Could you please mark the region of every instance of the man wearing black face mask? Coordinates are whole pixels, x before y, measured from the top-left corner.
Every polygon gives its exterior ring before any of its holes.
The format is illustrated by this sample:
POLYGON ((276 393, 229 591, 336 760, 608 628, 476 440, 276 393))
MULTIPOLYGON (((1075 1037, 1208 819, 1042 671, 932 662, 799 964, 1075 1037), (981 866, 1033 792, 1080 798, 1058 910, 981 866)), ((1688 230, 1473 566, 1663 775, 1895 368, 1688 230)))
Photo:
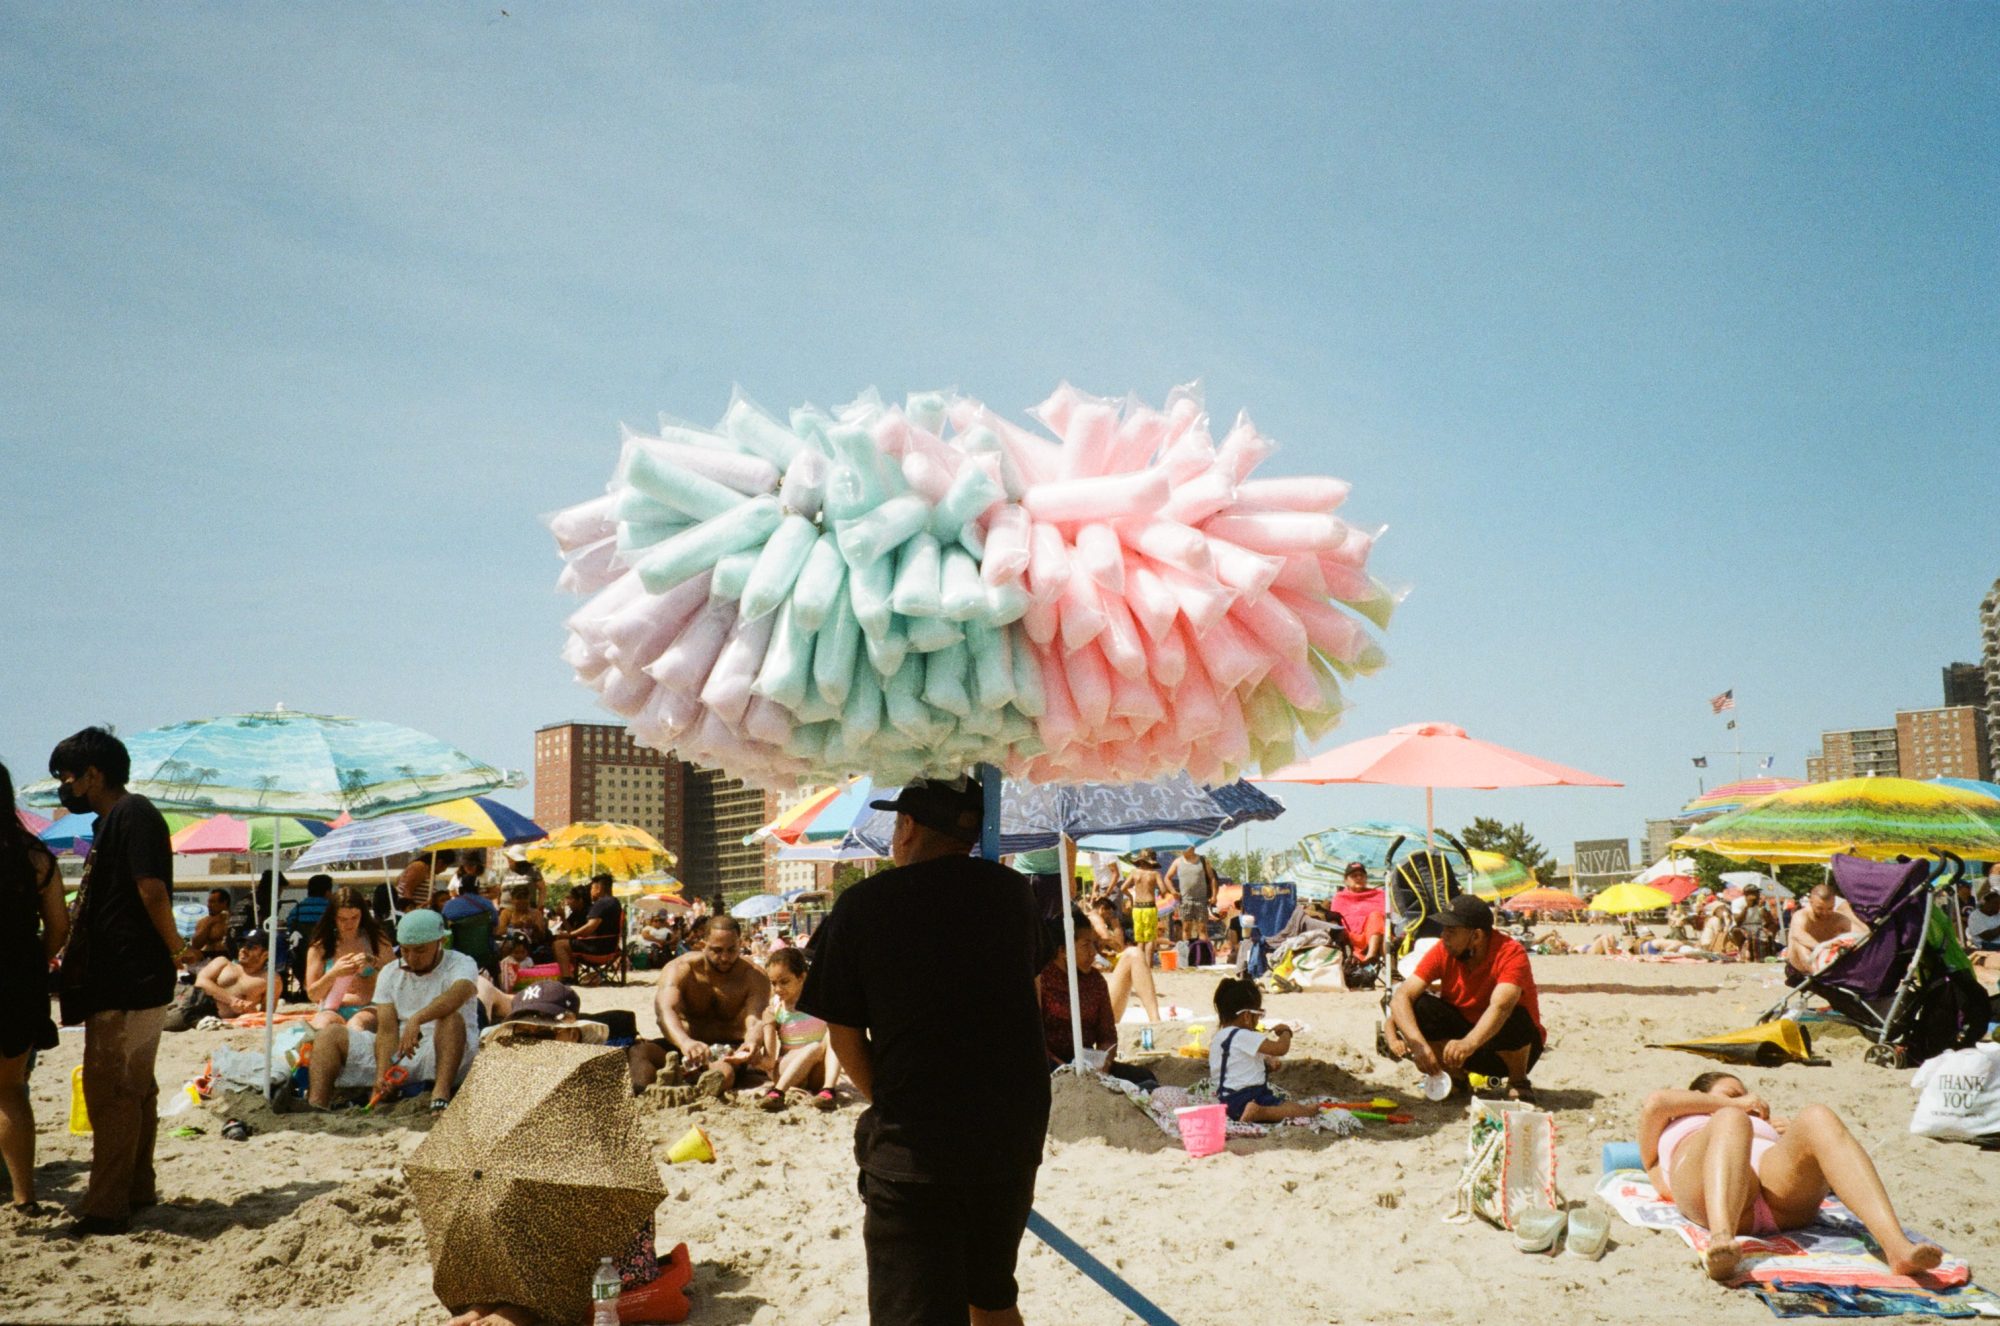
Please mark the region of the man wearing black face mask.
POLYGON ((1508 1099, 1534 1100, 1529 1074, 1545 1047, 1535 982, 1525 949, 1517 940, 1494 931, 1492 907, 1478 897, 1463 895, 1452 899, 1442 912, 1443 932, 1394 992, 1384 1039, 1393 1058, 1409 1057, 1428 1076, 1444 1071, 1460 1084, 1469 1072, 1507 1078, 1508 1099))
POLYGON ((61 969, 60 996, 64 1023, 85 1025, 83 1081, 93 1123, 91 1172, 80 1218, 65 1232, 72 1237, 126 1232, 132 1212, 157 1203, 153 1158, 157 1119, 156 1052, 175 984, 175 966, 185 950, 171 914, 172 852, 167 822, 147 798, 125 790, 131 762, 124 744, 104 728, 88 728, 60 742, 48 761, 66 811, 98 815, 61 969))

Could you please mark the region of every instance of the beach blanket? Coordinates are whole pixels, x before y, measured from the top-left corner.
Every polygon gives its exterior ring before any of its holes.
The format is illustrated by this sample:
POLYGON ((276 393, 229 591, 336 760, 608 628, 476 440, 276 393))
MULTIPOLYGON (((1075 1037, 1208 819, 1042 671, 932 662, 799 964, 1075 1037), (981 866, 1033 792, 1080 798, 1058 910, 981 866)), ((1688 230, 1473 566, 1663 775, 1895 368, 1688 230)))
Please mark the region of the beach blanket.
MULTIPOLYGON (((1217 1020, 1214 1012, 1202 1013, 1187 1007, 1164 1002, 1159 1005, 1162 1022, 1213 1022, 1217 1020)), ((1120 1021, 1124 1024, 1142 1025, 1151 1022, 1143 1008, 1136 999, 1129 1003, 1120 1021)))
MULTIPOLYGON (((1091 1075, 1100 1085, 1125 1095, 1165 1133, 1178 1141, 1181 1136, 1176 1109, 1214 1103, 1216 1098, 1206 1079, 1190 1088, 1163 1086, 1148 1094, 1132 1083, 1100 1074, 1091 1075)), ((1271 1125, 1226 1121, 1226 1136, 1234 1138, 1258 1138, 1270 1135, 1275 1129, 1290 1132, 1322 1132, 1344 1137, 1359 1131, 1361 1124, 1348 1110, 1326 1109, 1313 1116, 1271 1125)), ((1307 1097, 1309 1103, 1330 1099, 1307 1097)))
MULTIPOLYGON (((1737 1235, 1743 1258, 1736 1285, 1752 1284, 1772 1288, 1796 1285, 1865 1287, 1875 1289, 1945 1289, 1969 1284, 1969 1269, 1963 1260, 1948 1254, 1937 1269, 1914 1278, 1893 1273, 1859 1221, 1838 1199, 1828 1196, 1812 1226, 1763 1238, 1737 1235)), ((1642 1169, 1618 1169, 1604 1175, 1597 1185, 1597 1194, 1629 1224, 1639 1228, 1674 1231, 1698 1256, 1708 1248, 1709 1232, 1680 1213, 1673 1203, 1662 1199, 1642 1169)))

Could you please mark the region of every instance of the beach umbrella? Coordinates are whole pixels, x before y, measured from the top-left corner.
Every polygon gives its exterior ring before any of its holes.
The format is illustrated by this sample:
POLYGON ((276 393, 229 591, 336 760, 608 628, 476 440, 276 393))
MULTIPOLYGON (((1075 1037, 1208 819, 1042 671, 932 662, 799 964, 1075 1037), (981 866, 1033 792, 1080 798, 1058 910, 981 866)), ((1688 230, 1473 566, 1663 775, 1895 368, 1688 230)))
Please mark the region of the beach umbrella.
POLYGON ((1618 915, 1663 910, 1675 900, 1663 890, 1651 886, 1627 882, 1611 886, 1589 899, 1588 910, 1609 915, 1618 915))
POLYGON ((1589 905, 1582 899, 1566 891, 1544 887, 1527 889, 1502 902, 1503 909, 1515 912, 1582 911, 1589 905))
POLYGON ((1667 895, 1672 902, 1677 903, 1683 901, 1698 889, 1699 885, 1696 879, 1683 875, 1669 875, 1656 878, 1650 881, 1632 881, 1655 889, 1667 895))
POLYGON ((65 814, 46 824, 36 835, 55 854, 87 855, 92 841, 96 816, 92 811, 76 814, 65 814))
POLYGON ((655 871, 626 880, 614 882, 613 893, 616 897, 639 898, 650 896, 669 898, 684 904, 685 900, 682 896, 683 883, 670 874, 660 871, 655 871))
MULTIPOLYGON (((1010 854, 1056 847, 1065 836, 1073 841, 1102 836, 1155 832, 1186 833, 1201 842, 1233 823, 1230 815, 1201 786, 1183 773, 1169 778, 1142 783, 1083 783, 1037 784, 1011 779, 1004 782, 1001 799, 1000 852, 1010 854)), ((893 812, 872 809, 851 831, 857 842, 886 856, 894 826, 893 812)), ((878 789, 872 799, 888 799, 896 789, 878 789)))
POLYGON ((766 918, 784 910, 788 904, 786 899, 776 894, 756 894, 742 900, 730 908, 729 914, 738 919, 750 920, 766 918))
POLYGON ((1693 877, 1697 869, 1695 860, 1692 856, 1676 855, 1670 853, 1635 876, 1633 882, 1644 884, 1655 884, 1662 879, 1673 876, 1693 877))
POLYGON ((858 821, 870 813, 868 802, 875 798, 875 782, 865 775, 852 779, 841 787, 836 796, 802 826, 795 845, 839 843, 845 839, 858 821))
POLYGON ((372 820, 359 820, 328 832, 293 862, 295 869, 346 862, 380 860, 390 856, 426 852, 464 832, 462 824, 425 812, 404 812, 372 820))
MULTIPOLYGON (((429 734, 383 722, 280 709, 181 722, 123 738, 133 761, 128 789, 146 796, 163 810, 332 820, 347 811, 362 819, 510 786, 520 777, 477 761, 429 734)), ((55 804, 56 781, 47 778, 28 787, 24 796, 34 804, 55 804)))
POLYGON ((1804 785, 1800 780, 1768 777, 1760 777, 1728 783, 1706 791, 1685 803, 1680 812, 1681 817, 1701 819, 1735 810, 1774 794, 1804 785))
POLYGON ((1537 886, 1537 876, 1523 863, 1501 853, 1471 848, 1467 853, 1472 869, 1467 881, 1467 890, 1479 896, 1504 898, 1537 886))
POLYGON ((548 876, 558 878, 587 878, 599 873, 609 873, 616 879, 630 879, 676 865, 676 856, 648 832, 636 826, 611 822, 581 821, 563 827, 538 846, 527 850, 528 858, 548 876))
POLYGON ((24 808, 17 807, 15 812, 18 820, 27 831, 32 834, 39 834, 41 830, 49 826, 54 821, 24 808))
POLYGON ((483 849, 521 844, 540 840, 549 836, 542 827, 519 812, 490 797, 467 797, 444 802, 427 807, 425 813, 463 825, 462 834, 457 838, 438 844, 436 850, 467 849, 483 849))
POLYGON ((484 1049, 449 1108, 403 1165, 421 1223, 433 1268, 433 1290, 450 1312, 497 1302, 517 1305, 548 1321, 589 1321, 591 1280, 601 1258, 621 1256, 666 1195, 631 1094, 624 1052, 579 1044, 531 1040, 484 1049))
POLYGON ((745 845, 772 840, 788 845, 797 843, 807 826, 855 780, 851 779, 811 791, 797 803, 782 812, 773 820, 746 837, 745 845))
POLYGON ((244 820, 227 814, 195 819, 173 832, 171 842, 175 852, 192 855, 228 853, 242 855, 272 852, 272 823, 278 826, 278 850, 283 851, 310 845, 329 831, 324 822, 291 818, 244 820))
POLYGON ((1883 861, 1899 856, 1933 857, 1942 850, 1966 859, 2000 860, 2000 802, 1955 786, 1898 778, 1874 777, 1801 785, 1702 824, 1674 841, 1675 848, 1705 849, 1730 858, 1772 864, 1829 862, 1834 855, 1844 853, 1883 861))
POLYGON ((1398 726, 1386 734, 1357 740, 1288 766, 1254 781, 1310 784, 1355 783, 1424 788, 1427 842, 1435 842, 1434 791, 1438 788, 1494 789, 1539 786, 1619 787, 1617 782, 1470 737, 1462 728, 1447 723, 1429 722, 1398 726))

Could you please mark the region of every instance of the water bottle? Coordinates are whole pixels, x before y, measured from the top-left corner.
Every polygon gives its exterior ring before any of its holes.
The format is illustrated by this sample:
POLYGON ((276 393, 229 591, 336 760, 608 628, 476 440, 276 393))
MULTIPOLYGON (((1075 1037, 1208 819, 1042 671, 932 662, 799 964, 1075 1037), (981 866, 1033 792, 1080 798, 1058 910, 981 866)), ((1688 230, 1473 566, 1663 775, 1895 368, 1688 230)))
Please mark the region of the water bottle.
POLYGON ((591 1285, 592 1313, 592 1326, 620 1326, 618 1304, 621 1288, 621 1280, 610 1256, 601 1259, 591 1285))
POLYGON ((1150 1052, 1154 1050, 1155 1044, 1153 1028, 1148 1024, 1142 1030, 1139 1043, 1142 1051, 1150 1052))

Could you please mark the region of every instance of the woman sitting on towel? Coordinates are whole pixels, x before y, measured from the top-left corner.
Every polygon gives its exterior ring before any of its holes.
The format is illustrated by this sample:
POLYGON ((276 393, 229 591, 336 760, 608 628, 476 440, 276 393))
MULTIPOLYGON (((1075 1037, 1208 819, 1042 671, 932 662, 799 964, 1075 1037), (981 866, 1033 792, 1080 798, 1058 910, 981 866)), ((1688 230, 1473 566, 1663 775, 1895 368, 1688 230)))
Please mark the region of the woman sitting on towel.
POLYGON ((1790 1120, 1773 1118, 1767 1105, 1729 1072, 1704 1072, 1685 1090, 1657 1090, 1644 1101, 1640 1121, 1640 1157, 1657 1192, 1711 1234, 1704 1258, 1707 1273, 1720 1283, 1734 1279, 1741 1261, 1738 1232, 1760 1237, 1811 1225, 1829 1191, 1842 1200, 1875 1239, 1893 1272, 1904 1276, 1938 1266, 1943 1254, 1937 1246, 1908 1239, 1870 1157, 1836 1114, 1825 1105, 1811 1104, 1790 1120))

